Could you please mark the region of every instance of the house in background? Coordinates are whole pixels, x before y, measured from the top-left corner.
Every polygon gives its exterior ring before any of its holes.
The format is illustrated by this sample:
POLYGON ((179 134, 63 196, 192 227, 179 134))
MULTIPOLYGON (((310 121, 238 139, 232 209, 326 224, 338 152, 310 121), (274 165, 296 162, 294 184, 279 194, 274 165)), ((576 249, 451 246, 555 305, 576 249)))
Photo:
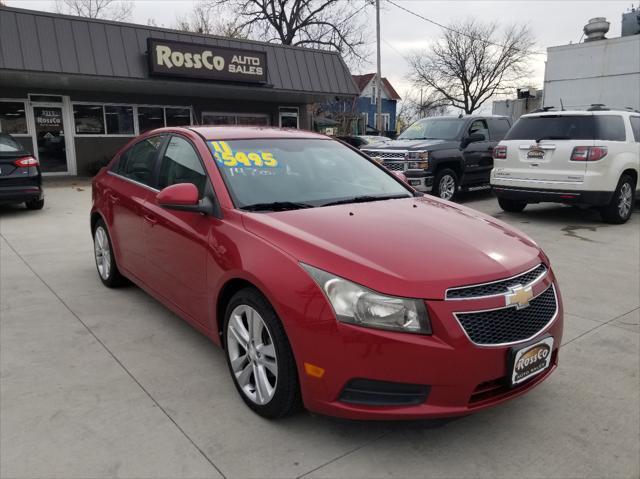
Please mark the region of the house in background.
MULTIPOLYGON (((336 97, 333 101, 316 104, 316 108, 313 113, 314 127, 317 131, 333 135, 354 135, 377 134, 375 116, 377 112, 376 98, 376 88, 375 73, 363 75, 351 75, 359 95, 352 99, 340 99, 336 97)), ((381 98, 382 104, 382 122, 383 130, 381 134, 391 137, 396 137, 396 109, 397 103, 401 98, 387 79, 383 77, 381 98)))
MULTIPOLYGON (((360 93, 356 101, 356 111, 362 122, 358 122, 363 128, 358 134, 376 133, 376 121, 375 121, 377 110, 376 73, 361 75, 351 75, 360 93)), ((381 83, 382 90, 381 94, 383 134, 390 135, 395 135, 396 129, 396 111, 397 103, 401 98, 388 80, 383 77, 381 83)))

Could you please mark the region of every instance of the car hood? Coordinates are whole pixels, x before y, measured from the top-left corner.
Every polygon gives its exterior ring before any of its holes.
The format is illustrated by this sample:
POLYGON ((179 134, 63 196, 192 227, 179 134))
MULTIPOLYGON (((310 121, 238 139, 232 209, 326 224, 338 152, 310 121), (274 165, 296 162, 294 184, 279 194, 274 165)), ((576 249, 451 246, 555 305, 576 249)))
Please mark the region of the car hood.
POLYGON ((379 150, 422 150, 447 147, 460 144, 459 142, 448 140, 403 140, 395 140, 380 144, 362 146, 362 150, 372 149, 379 150))
POLYGON ((302 262, 332 273, 384 294, 429 299, 443 299, 447 288, 501 279, 517 274, 541 263, 541 252, 535 243, 523 234, 495 219, 471 209, 429 197, 419 197, 267 213, 245 213, 242 218, 245 228, 302 262))

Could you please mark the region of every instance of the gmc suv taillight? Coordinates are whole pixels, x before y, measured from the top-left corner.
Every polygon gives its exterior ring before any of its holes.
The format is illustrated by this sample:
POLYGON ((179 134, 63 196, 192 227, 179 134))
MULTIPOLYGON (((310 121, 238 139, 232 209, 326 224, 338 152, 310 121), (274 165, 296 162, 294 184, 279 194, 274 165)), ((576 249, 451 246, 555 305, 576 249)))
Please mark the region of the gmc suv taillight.
POLYGON ((38 163, 39 164, 37 159, 31 156, 26 156, 18 159, 14 161, 14 165, 18 167, 31 167, 38 166, 38 163))
POLYGON ((507 148, 506 146, 498 145, 500 146, 496 146, 493 150, 493 158, 496 159, 506 159, 507 157, 507 148))
POLYGON ((603 158, 607 155, 608 151, 606 147, 590 146, 577 146, 573 149, 571 157, 571 161, 597 161, 603 158))

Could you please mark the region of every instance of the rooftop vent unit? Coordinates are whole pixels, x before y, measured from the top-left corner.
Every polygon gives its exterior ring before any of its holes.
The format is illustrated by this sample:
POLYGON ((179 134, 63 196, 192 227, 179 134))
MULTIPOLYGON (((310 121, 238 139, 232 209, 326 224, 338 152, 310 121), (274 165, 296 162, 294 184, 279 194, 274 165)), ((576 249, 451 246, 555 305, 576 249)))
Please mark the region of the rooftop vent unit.
POLYGON ((633 35, 640 34, 640 10, 633 8, 629 12, 623 13, 622 18, 622 23, 621 36, 629 36, 633 35))
POLYGON ((596 17, 591 19, 583 28, 584 34, 586 35, 585 42, 595 41, 602 40, 606 39, 605 35, 609 30, 610 24, 605 17, 596 17))

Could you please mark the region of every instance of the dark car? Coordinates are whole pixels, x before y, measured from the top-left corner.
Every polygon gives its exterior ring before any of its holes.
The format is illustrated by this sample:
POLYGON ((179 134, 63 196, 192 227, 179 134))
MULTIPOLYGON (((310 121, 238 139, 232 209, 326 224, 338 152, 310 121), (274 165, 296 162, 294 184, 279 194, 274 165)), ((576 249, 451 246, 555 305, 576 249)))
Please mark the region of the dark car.
POLYGON ((28 209, 35 210, 43 209, 44 203, 44 196, 42 188, 42 178, 38 160, 22 147, 10 134, 0 133, 0 203, 24 203, 28 209))
POLYGON ((380 145, 365 146, 361 148, 364 153, 380 162, 391 170, 404 172, 410 185, 422 192, 431 192, 435 195, 450 201, 460 188, 484 187, 489 185, 491 172, 493 165, 492 150, 505 136, 511 125, 509 118, 496 116, 474 116, 463 117, 448 117, 428 118, 419 120, 406 129, 396 140, 380 145))

